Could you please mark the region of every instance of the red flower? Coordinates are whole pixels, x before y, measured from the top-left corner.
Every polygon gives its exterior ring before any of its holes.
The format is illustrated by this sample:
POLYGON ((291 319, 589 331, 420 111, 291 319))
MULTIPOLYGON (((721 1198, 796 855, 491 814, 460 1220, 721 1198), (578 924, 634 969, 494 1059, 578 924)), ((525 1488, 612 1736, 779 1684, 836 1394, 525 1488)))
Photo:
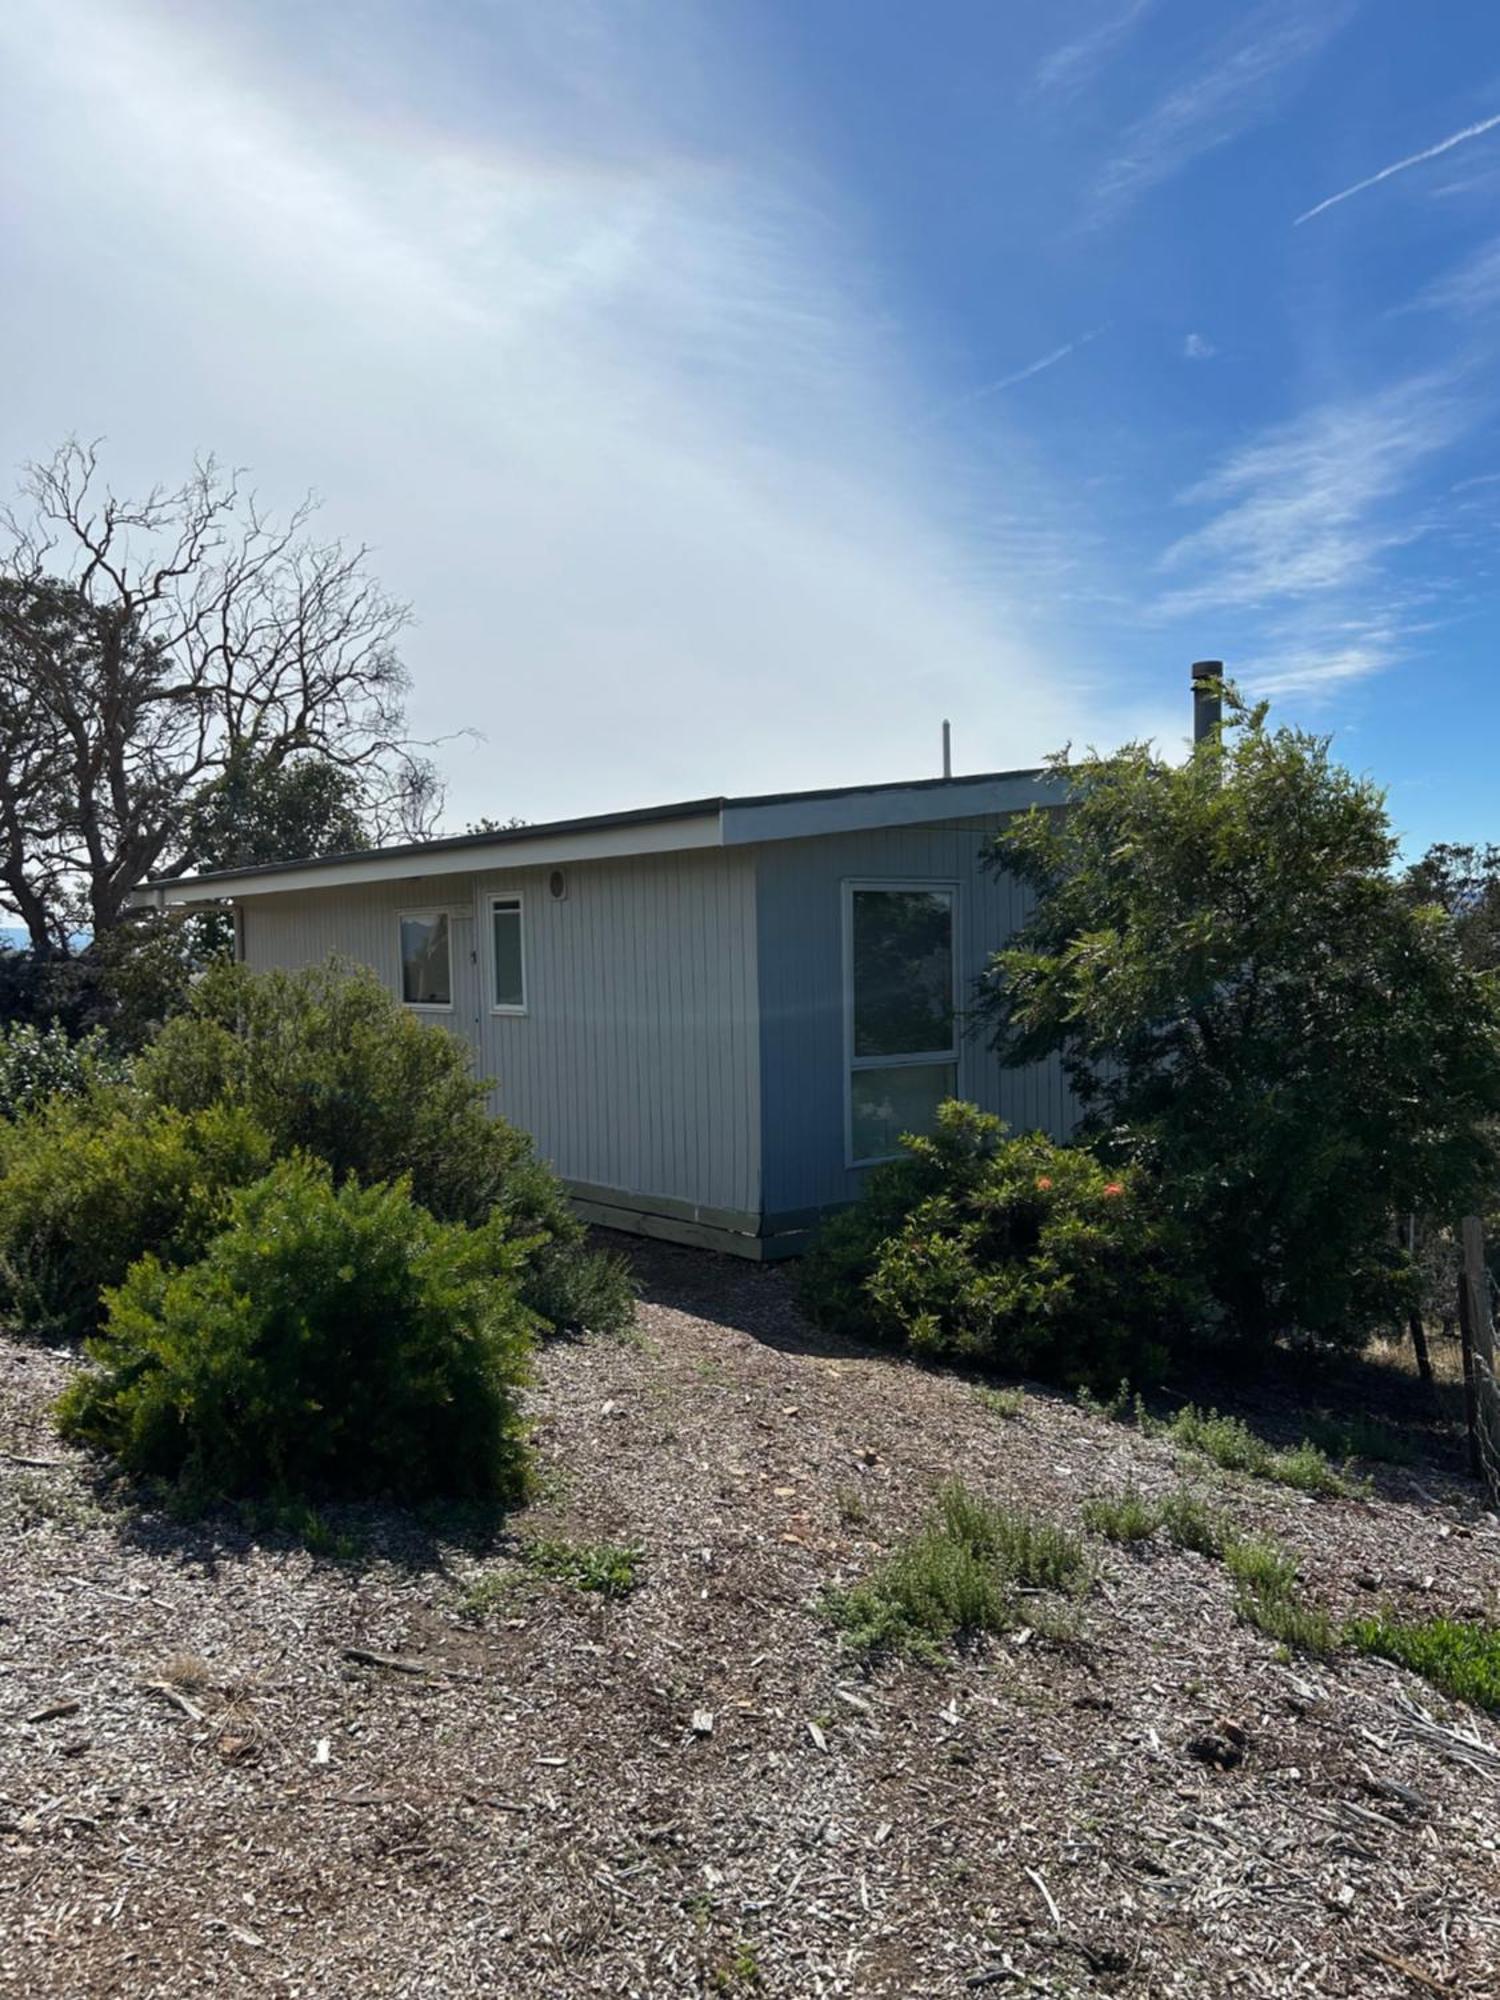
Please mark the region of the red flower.
POLYGON ((1039 1190, 1046 1190, 1051 1189, 1053 1185, 1053 1181, 1050 1176, 1042 1175, 1037 1177, 1036 1185, 1039 1190))
POLYGON ((1115 1181, 1106 1184, 1102 1191, 1105 1196, 1110 1197, 1122 1196, 1125 1190, 1122 1183, 1115 1181))

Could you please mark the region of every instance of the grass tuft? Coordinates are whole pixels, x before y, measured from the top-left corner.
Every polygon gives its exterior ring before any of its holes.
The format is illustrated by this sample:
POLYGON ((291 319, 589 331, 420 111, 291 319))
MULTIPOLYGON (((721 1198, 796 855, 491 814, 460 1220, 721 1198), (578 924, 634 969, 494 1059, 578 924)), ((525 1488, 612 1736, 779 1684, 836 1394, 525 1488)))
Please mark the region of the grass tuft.
POLYGON ((1021 1415, 1027 1404, 1026 1392, 1018 1388, 998 1388, 981 1386, 973 1389, 972 1393, 975 1401, 992 1414, 1006 1420, 1015 1420, 1021 1415))
POLYGON ((954 1483, 941 1490, 937 1505, 925 1526, 860 1585, 827 1594, 824 1607, 854 1648, 865 1653, 902 1652, 935 1659, 940 1643, 959 1637, 1007 1631, 1024 1622, 1041 1631, 1037 1606, 1020 1615, 1016 1593, 1032 1589, 1077 1594, 1087 1587, 1090 1571, 1083 1545, 1066 1531, 1028 1514, 998 1506, 954 1483))
POLYGON ((1083 1503, 1080 1514, 1085 1528, 1114 1542, 1127 1544, 1146 1541, 1156 1534, 1162 1523, 1163 1511, 1161 1502, 1149 1499, 1132 1487, 1116 1495, 1092 1497, 1083 1503))
POLYGON ((1226 1470, 1240 1472, 1319 1497, 1347 1496, 1356 1489, 1338 1473, 1324 1452, 1308 1439, 1288 1450, 1275 1450, 1239 1419, 1188 1404, 1179 1409, 1162 1429, 1176 1443, 1226 1470))

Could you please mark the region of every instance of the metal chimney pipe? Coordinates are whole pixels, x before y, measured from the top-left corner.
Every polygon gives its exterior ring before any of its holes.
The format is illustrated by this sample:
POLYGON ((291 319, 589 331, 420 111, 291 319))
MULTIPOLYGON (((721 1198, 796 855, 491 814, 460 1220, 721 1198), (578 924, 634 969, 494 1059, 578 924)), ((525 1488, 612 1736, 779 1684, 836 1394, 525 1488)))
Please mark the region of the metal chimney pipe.
POLYGON ((949 720, 944 719, 942 723, 942 775, 945 780, 952 777, 951 749, 951 733, 949 720))
POLYGON ((1191 671, 1193 697, 1194 745, 1205 741, 1222 722, 1222 697, 1218 686, 1224 676, 1224 663, 1219 660, 1204 660, 1193 663, 1191 671))

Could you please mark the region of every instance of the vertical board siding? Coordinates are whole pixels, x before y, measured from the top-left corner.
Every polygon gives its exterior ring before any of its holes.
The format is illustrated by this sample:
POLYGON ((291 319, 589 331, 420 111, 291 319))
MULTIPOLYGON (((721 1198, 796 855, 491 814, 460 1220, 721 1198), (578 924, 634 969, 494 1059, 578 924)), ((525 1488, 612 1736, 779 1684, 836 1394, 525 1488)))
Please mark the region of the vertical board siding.
POLYGON ((336 953, 373 968, 392 991, 400 993, 396 912, 426 906, 464 910, 469 921, 455 925, 454 1013, 421 1017, 442 1022, 471 1044, 479 1073, 494 1079, 493 1108, 534 1136, 540 1152, 570 1181, 752 1214, 760 1213, 761 1106, 757 1009, 755 861, 749 851, 710 850, 568 865, 568 898, 551 901, 545 868, 249 898, 245 903, 245 956, 252 968, 296 968, 336 953), (491 1013, 489 895, 520 890, 522 894, 527 1014, 510 1016, 491 1013))
MULTIPOLYGON (((958 885, 957 930, 961 992, 967 998, 990 956, 1025 919, 1027 890, 1012 877, 983 868, 981 855, 1001 820, 989 818, 764 844, 757 851, 764 1200, 767 1213, 793 1213, 855 1199, 869 1171, 845 1165, 845 1051, 843 997, 843 885, 849 878, 954 880, 958 885)), ((979 1033, 963 1036, 959 1064, 959 1094, 1002 1116, 1012 1128, 1066 1136, 1077 1120, 1077 1106, 1056 1060, 1018 1070, 1004 1070, 979 1033)))

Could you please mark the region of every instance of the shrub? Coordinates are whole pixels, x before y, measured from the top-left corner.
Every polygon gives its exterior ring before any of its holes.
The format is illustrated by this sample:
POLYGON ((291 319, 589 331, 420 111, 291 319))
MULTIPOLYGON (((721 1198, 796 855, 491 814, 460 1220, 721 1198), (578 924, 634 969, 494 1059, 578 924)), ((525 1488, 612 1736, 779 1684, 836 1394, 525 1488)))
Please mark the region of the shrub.
POLYGON ((169 1022, 138 1064, 139 1086, 156 1102, 188 1112, 225 1100, 243 1106, 269 1134, 278 1157, 298 1149, 326 1161, 338 1182, 351 1172, 366 1184, 406 1177, 413 1198, 440 1220, 476 1227, 498 1217, 512 1237, 529 1240, 524 1287, 529 1306, 552 1326, 617 1332, 632 1318, 633 1292, 623 1260, 586 1251, 583 1232, 554 1173, 537 1156, 529 1138, 487 1109, 487 1087, 472 1076, 465 1048, 446 1030, 421 1022, 396 1002, 371 971, 330 962, 294 973, 254 973, 239 965, 216 966, 196 984, 187 1011, 169 1022))
POLYGON ((825 1608, 855 1649, 866 1653, 907 1652, 934 1658, 939 1642, 960 1636, 1007 1631, 1020 1622, 1015 1595, 1019 1589, 1081 1590, 1088 1583, 1088 1562, 1081 1545, 1064 1531, 1034 1517, 996 1506, 956 1484, 945 1487, 927 1524, 862 1584, 827 1595, 825 1608))
POLYGON ((64 1434, 109 1452, 132 1474, 175 1479, 200 1499, 252 1495, 413 1499, 435 1494, 502 1500, 521 1491, 526 1461, 517 1403, 533 1322, 517 1293, 521 1250, 494 1225, 478 1230, 439 1223, 413 1202, 405 1182, 364 1188, 352 1179, 336 1188, 326 1165, 303 1159, 283 1163, 232 1197, 226 1225, 195 1264, 175 1272, 148 1255, 110 1295, 105 1330, 89 1347, 98 1369, 78 1378, 59 1406, 64 1434))
POLYGON ((1163 1523, 1161 1504, 1147 1498, 1134 1488, 1128 1488, 1118 1495, 1093 1497, 1084 1501, 1080 1512, 1085 1528, 1114 1542, 1131 1543, 1149 1540, 1163 1523))
POLYGON ((1007 1138, 1001 1121, 965 1103, 942 1105, 932 1137, 902 1139, 904 1157, 875 1170, 863 1200, 827 1224, 803 1264, 802 1297, 812 1315, 833 1330, 895 1339, 923 1355, 955 1358, 1072 1381, 1114 1382, 1125 1372, 1140 1380, 1161 1367, 1165 1343, 1183 1319, 1188 1296, 1178 1269, 1173 1233, 1154 1213, 1145 1184, 1134 1170, 1111 1176, 1086 1150, 1058 1145, 1038 1134, 1007 1138))
POLYGON ((245 1109, 221 1103, 193 1113, 140 1106, 118 1091, 75 1100, 60 1097, 14 1127, 0 1184, 0 1286, 8 1305, 31 1330, 53 1338, 82 1338, 98 1325, 101 1288, 121 1283, 132 1263, 147 1250, 173 1264, 192 1258, 222 1222, 231 1190, 263 1175, 271 1163, 271 1141, 245 1109))
POLYGON ((54 1096, 81 1097, 123 1079, 126 1067, 98 1028, 75 1040, 56 1021, 45 1029, 26 1023, 9 1023, 0 1028, 0 1119, 15 1120, 33 1112, 54 1096))

